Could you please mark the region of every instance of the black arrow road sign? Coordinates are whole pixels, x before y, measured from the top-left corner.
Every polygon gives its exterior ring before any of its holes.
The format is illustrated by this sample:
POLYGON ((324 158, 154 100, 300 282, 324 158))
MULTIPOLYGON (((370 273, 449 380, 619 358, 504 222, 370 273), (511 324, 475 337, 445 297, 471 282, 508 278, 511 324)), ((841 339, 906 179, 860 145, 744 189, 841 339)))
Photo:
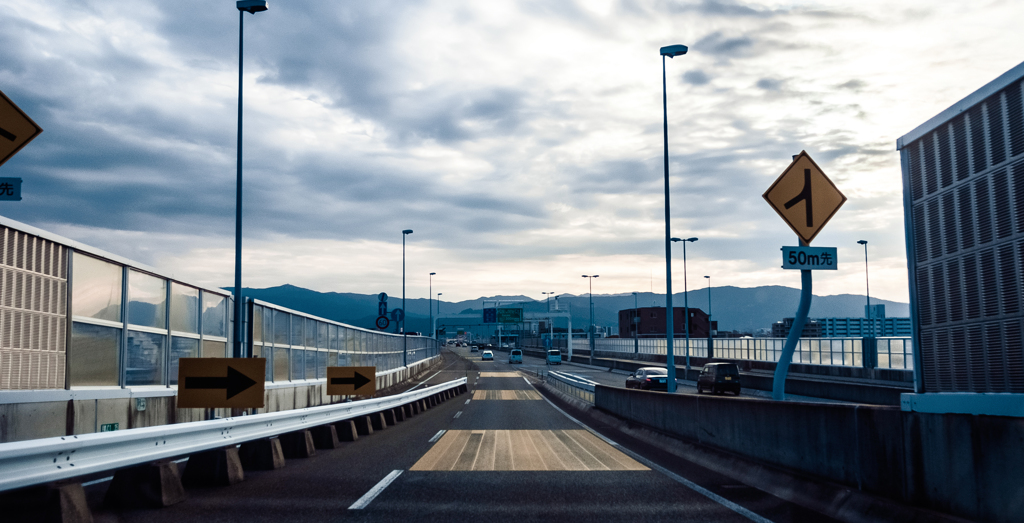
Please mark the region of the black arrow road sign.
POLYGON ((185 389, 225 389, 227 394, 226 399, 229 399, 248 389, 257 383, 257 382, 230 366, 227 366, 227 377, 185 377, 185 389))
POLYGON ((12 133, 2 128, 0 128, 0 137, 6 138, 8 140, 13 142, 17 137, 12 133))
POLYGON ((357 372, 355 372, 353 377, 335 377, 330 379, 330 385, 353 385, 355 389, 359 389, 371 381, 370 379, 357 372))
POLYGON ((351 395, 372 396, 376 391, 376 367, 327 367, 326 372, 327 383, 326 390, 327 395, 351 395))

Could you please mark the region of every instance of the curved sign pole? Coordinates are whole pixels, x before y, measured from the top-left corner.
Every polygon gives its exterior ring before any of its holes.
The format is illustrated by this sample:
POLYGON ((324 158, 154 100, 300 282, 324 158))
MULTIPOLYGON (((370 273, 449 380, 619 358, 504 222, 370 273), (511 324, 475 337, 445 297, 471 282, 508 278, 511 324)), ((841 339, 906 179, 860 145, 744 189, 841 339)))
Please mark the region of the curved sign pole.
MULTIPOLYGON (((812 270, 801 270, 801 296, 797 312, 792 326, 787 337, 786 342, 775 369, 772 394, 773 400, 781 401, 785 399, 785 383, 788 373, 788 369, 797 345, 801 337, 803 329, 806 323, 812 299, 812 270)), ((801 239, 800 244, 806 245, 801 239)))

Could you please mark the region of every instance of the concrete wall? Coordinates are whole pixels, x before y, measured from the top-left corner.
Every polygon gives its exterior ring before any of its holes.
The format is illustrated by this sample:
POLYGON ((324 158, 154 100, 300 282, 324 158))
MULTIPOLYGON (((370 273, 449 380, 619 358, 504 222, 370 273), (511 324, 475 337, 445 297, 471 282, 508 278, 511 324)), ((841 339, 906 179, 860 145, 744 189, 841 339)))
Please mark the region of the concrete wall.
POLYGON ((1024 418, 902 412, 898 407, 765 401, 745 398, 667 394, 596 386, 595 406, 609 413, 680 438, 896 500, 973 519, 992 521, 1020 521, 1024 506, 1024 418))
MULTIPOLYGON (((146 391, 125 390, 131 397, 92 399, 73 399, 62 401, 41 401, 0 404, 0 443, 97 432, 103 424, 117 423, 119 430, 205 420, 212 416, 227 417, 241 414, 230 409, 176 409, 176 396, 161 391, 159 396, 146 396, 146 391), (145 398, 145 410, 139 410, 136 398, 145 398)), ((325 383, 321 382, 281 386, 268 383, 265 391, 264 408, 257 409, 257 413, 272 412, 296 409, 345 401, 347 397, 327 396, 325 383)), ((411 364, 407 368, 377 376, 377 391, 393 387, 425 373, 440 362, 442 358, 438 356, 411 364)))

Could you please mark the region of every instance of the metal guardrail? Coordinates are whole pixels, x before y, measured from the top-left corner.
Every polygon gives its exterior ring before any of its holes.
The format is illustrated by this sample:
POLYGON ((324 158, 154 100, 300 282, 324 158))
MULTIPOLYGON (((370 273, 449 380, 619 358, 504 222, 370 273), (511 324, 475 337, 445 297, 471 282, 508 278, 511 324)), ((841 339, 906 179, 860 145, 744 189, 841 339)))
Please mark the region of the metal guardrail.
POLYGON ((590 403, 594 403, 594 395, 596 382, 577 376, 557 371, 548 371, 546 375, 548 379, 547 383, 564 393, 590 403))
POLYGON ((456 380, 415 391, 381 398, 278 412, 110 432, 48 438, 0 444, 0 491, 4 491, 183 456, 328 424, 401 406, 466 384, 466 378, 456 380))

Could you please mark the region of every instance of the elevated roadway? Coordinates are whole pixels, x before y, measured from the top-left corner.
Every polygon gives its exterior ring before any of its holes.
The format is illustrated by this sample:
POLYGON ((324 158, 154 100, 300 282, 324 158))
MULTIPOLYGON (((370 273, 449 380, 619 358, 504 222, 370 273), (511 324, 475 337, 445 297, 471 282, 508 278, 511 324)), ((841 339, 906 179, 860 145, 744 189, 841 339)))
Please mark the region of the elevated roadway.
POLYGON ((460 356, 448 353, 444 367, 424 384, 437 383, 468 376, 471 391, 388 428, 306 459, 289 459, 282 470, 246 473, 245 481, 229 487, 188 489, 189 500, 163 509, 104 509, 99 506, 106 486, 102 481, 86 487, 98 521, 144 522, 367 521, 607 521, 630 520, 688 522, 791 521, 831 521, 821 515, 635 441, 622 445, 581 425, 543 398, 531 383, 505 361, 481 362, 478 354, 460 348, 460 356))

